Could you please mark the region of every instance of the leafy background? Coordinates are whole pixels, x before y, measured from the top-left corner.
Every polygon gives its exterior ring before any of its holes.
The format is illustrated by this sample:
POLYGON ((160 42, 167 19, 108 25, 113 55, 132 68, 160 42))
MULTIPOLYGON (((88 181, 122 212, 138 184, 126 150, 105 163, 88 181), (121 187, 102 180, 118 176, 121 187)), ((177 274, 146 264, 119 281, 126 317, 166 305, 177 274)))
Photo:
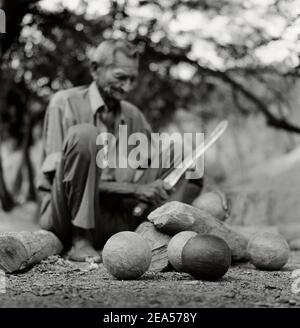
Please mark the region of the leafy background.
POLYGON ((223 118, 229 119, 230 128, 222 140, 207 155, 207 175, 216 183, 237 183, 256 168, 266 164, 271 157, 275 159, 296 150, 299 144, 300 120, 299 109, 300 40, 300 0, 217 0, 166 0, 158 1, 128 0, 76 1, 0 0, 0 6, 6 13, 6 34, 0 34, 1 49, 0 56, 0 196, 2 208, 8 211, 19 201, 36 200, 35 177, 39 162, 41 131, 46 106, 52 94, 61 89, 91 82, 88 56, 97 44, 107 38, 127 38, 139 47, 141 55, 139 80, 128 98, 145 113, 155 130, 208 132, 223 118))

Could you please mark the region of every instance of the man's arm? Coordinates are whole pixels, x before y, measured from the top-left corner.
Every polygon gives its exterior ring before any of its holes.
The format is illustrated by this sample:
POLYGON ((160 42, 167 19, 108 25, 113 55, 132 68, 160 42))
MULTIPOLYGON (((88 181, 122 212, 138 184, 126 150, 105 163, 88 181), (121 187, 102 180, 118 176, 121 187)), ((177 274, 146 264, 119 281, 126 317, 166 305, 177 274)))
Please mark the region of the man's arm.
POLYGON ((37 184, 38 189, 42 191, 50 191, 57 166, 61 159, 64 138, 68 129, 72 125, 71 118, 67 118, 65 114, 66 109, 70 112, 68 103, 64 97, 64 93, 60 91, 53 96, 47 108, 44 121, 43 132, 43 150, 41 166, 40 166, 37 184))
POLYGON ((159 205, 169 197, 169 196, 163 181, 161 180, 155 180, 154 182, 146 184, 141 184, 122 182, 118 182, 102 181, 99 186, 99 192, 101 193, 110 194, 108 193, 121 195, 133 198, 151 204, 155 205, 159 205))
POLYGON ((42 160, 40 165, 37 186, 40 191, 50 191, 57 164, 60 160, 63 140, 63 123, 61 120, 61 108, 55 101, 55 96, 54 96, 47 108, 44 121, 43 130, 43 145, 42 160))
POLYGON ((99 186, 99 192, 101 193, 112 194, 116 194, 131 197, 135 197, 136 193, 137 185, 133 183, 121 182, 101 181, 100 185, 99 186))

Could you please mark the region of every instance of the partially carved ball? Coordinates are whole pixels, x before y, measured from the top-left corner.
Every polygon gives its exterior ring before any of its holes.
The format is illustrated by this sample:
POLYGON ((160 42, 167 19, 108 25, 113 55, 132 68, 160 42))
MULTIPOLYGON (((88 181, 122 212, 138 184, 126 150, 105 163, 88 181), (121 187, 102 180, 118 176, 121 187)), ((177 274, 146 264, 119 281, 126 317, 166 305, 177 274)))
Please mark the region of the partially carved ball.
POLYGON ((197 235, 197 233, 192 231, 184 231, 176 234, 170 241, 167 249, 168 259, 170 263, 177 271, 181 272, 182 270, 182 252, 183 248, 189 239, 197 235))

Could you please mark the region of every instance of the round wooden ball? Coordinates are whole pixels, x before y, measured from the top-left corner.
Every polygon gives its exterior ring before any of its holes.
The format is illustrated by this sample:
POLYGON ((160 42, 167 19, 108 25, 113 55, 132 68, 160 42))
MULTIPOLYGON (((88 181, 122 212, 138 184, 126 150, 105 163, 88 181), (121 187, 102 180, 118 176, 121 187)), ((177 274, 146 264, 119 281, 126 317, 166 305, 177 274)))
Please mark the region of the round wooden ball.
POLYGON ((204 210, 215 217, 216 218, 222 221, 224 221, 226 217, 226 212, 223 206, 222 199, 220 195, 215 192, 209 192, 202 194, 195 199, 192 203, 193 206, 204 210))
POLYGON ((102 254, 103 259, 103 263, 106 268, 112 275, 118 279, 126 280, 131 279, 136 279, 143 275, 148 269, 150 265, 152 256, 151 248, 147 241, 138 234, 130 231, 123 231, 125 232, 120 232, 114 235, 108 240, 104 246, 102 254))
POLYGON ((288 262, 289 256, 289 247, 287 242, 282 236, 277 233, 269 232, 262 232, 255 235, 248 243, 247 250, 250 256, 250 262, 257 268, 263 270, 279 270, 288 262))
POLYGON ((208 280, 212 281, 217 280, 223 276, 229 269, 231 262, 231 251, 225 240, 217 236, 204 234, 202 235, 198 234, 198 235, 188 240, 183 249, 182 254, 183 271, 191 274, 194 278, 202 280, 208 280))

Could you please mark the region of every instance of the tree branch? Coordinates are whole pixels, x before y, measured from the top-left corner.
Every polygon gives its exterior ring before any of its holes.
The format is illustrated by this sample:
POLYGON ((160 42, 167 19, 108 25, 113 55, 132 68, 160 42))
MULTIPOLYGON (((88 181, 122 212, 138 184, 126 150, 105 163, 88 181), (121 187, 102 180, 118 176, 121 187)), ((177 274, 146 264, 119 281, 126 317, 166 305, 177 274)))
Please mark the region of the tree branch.
POLYGON ((198 63, 198 61, 188 58, 186 54, 178 51, 177 53, 171 52, 165 53, 159 50, 159 47, 148 44, 146 45, 150 54, 151 52, 151 57, 157 60, 171 60, 175 63, 185 62, 191 65, 196 68, 199 73, 215 77, 230 85, 234 89, 242 94, 260 110, 266 118, 267 125, 283 130, 295 133, 300 133, 300 126, 295 125, 284 118, 280 118, 273 114, 265 103, 243 85, 230 76, 228 72, 224 71, 215 70, 211 68, 205 67, 198 63))

